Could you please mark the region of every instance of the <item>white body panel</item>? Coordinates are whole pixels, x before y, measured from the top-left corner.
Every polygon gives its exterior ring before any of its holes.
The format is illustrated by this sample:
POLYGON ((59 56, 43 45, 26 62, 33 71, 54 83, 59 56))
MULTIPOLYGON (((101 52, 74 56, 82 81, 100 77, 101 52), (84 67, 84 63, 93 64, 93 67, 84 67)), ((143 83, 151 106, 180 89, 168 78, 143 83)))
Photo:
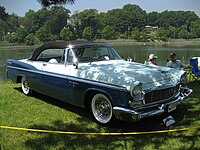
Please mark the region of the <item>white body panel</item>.
POLYGON ((180 78, 184 71, 163 67, 158 66, 158 67, 147 66, 142 64, 133 62, 129 62, 122 60, 102 61, 98 62, 86 63, 81 63, 79 64, 77 69, 72 65, 67 65, 55 63, 50 63, 37 61, 21 60, 22 62, 27 63, 35 67, 39 70, 56 73, 60 74, 73 76, 75 77, 98 81, 116 85, 126 87, 127 90, 129 90, 137 84, 138 84, 138 81, 142 83, 143 87, 143 91, 151 88, 169 84, 172 84, 180 82, 180 78))

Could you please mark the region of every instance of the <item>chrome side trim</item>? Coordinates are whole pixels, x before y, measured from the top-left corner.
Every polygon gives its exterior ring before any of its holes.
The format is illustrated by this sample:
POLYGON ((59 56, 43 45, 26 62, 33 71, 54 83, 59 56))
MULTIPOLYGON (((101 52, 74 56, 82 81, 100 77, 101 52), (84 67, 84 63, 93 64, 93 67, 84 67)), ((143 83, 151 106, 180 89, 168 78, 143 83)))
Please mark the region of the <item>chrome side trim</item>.
POLYGON ((22 68, 17 67, 13 66, 7 66, 7 68, 11 68, 13 69, 20 70, 33 73, 39 74, 46 75, 59 78, 71 80, 76 82, 80 82, 82 83, 95 85, 99 86, 113 89, 127 92, 127 89, 124 87, 119 87, 114 85, 110 85, 106 83, 102 83, 86 79, 82 79, 77 77, 73 77, 68 75, 61 75, 54 73, 53 73, 42 71, 33 70, 22 68))
POLYGON ((68 76, 68 80, 72 80, 78 82, 80 82, 88 84, 96 85, 104 87, 111 88, 117 90, 123 91, 127 91, 128 90, 124 87, 119 87, 112 85, 107 84, 105 83, 106 84, 98 82, 94 82, 90 80, 86 79, 82 79, 74 77, 68 76))
POLYGON ((50 73, 42 71, 33 70, 22 68, 11 66, 7 66, 7 68, 12 68, 13 69, 20 70, 33 73, 45 75, 49 75, 55 77, 66 79, 67 79, 67 76, 55 74, 50 73))

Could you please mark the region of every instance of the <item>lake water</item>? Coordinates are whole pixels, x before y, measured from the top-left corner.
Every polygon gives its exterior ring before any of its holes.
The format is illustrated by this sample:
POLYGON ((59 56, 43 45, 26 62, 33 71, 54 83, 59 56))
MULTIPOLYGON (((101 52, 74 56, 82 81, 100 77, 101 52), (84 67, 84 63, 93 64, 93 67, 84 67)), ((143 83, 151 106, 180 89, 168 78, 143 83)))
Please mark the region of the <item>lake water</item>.
MULTIPOLYGON (((153 53, 158 56, 158 57, 157 61, 158 65, 165 66, 167 61, 168 58, 169 60, 169 55, 171 52, 175 52, 177 54, 177 58, 181 60, 184 64, 189 64, 189 61, 191 57, 198 56, 200 57, 200 46, 181 47, 179 48, 162 46, 158 47, 150 46, 138 46, 132 45, 134 46, 128 45, 130 46, 113 46, 123 59, 125 59, 130 56, 132 59, 132 60, 137 62, 144 63, 144 61, 148 59, 149 54, 153 53)), ((6 79, 6 60, 9 59, 21 59, 30 57, 34 49, 13 49, 6 48, 8 49, 0 50, 0 82, 6 79)))

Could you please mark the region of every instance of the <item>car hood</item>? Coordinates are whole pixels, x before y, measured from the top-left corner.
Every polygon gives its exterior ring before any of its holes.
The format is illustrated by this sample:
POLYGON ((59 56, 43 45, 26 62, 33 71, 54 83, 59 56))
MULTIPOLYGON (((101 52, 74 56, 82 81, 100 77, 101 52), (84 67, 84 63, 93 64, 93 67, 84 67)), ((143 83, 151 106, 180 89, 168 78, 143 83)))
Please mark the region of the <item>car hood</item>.
POLYGON ((152 67, 154 66, 148 66, 138 63, 133 62, 129 62, 122 60, 112 60, 114 61, 109 61, 93 62, 89 64, 79 64, 79 65, 78 69, 74 69, 69 74, 77 77, 84 78, 101 82, 118 85, 118 86, 122 86, 129 90, 138 83, 138 81, 142 83, 142 86, 143 90, 146 90, 156 86, 160 86, 172 84, 176 84, 176 83, 180 82, 180 78, 184 71, 180 70, 174 69, 158 66, 152 67))

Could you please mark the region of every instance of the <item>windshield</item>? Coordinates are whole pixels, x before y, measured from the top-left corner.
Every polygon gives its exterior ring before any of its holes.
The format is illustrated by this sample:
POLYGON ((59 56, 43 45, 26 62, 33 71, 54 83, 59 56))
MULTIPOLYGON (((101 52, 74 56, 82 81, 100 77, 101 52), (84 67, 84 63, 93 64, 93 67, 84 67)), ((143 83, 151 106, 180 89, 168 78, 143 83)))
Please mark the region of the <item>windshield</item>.
POLYGON ((77 58, 79 62, 91 62, 95 61, 110 60, 118 60, 122 58, 117 54, 117 53, 112 47, 100 46, 90 46, 86 47, 82 47, 76 48, 73 49, 74 53, 77 58))

